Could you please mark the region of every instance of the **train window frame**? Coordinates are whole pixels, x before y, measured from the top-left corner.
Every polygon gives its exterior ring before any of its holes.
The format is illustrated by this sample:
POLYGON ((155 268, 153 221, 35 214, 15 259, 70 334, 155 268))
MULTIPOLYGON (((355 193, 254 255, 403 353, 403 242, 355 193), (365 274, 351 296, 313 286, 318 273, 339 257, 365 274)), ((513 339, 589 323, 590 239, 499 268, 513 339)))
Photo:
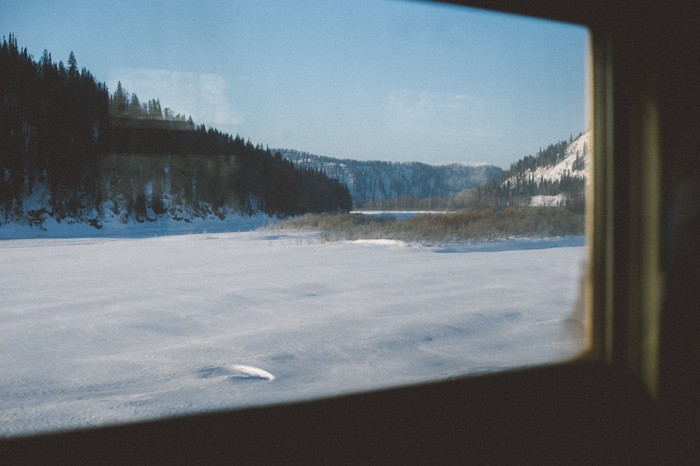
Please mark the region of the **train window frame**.
MULTIPOLYGON (((661 130, 658 95, 655 91, 657 75, 650 71, 647 61, 653 58, 643 56, 625 36, 640 35, 651 47, 652 33, 641 34, 640 19, 659 13, 652 7, 631 12, 631 6, 623 1, 601 2, 586 5, 548 0, 530 3, 513 0, 446 0, 450 3, 579 24, 589 29, 589 54, 591 72, 589 92, 592 117, 593 158, 590 190, 587 202, 586 234, 590 252, 585 289, 586 314, 590 320, 590 360, 626 370, 638 377, 654 399, 660 396, 660 344, 663 276, 661 262, 662 223, 661 130)), ((674 13, 669 13, 662 21, 673 21, 674 13)))
MULTIPOLYGON (((521 2, 514 0, 471 0, 452 3, 582 24, 589 28, 591 41, 594 161, 587 219, 590 260, 585 290, 591 323, 590 352, 573 361, 541 367, 346 396, 252 409, 237 409, 216 413, 21 438, 0 442, 0 456, 28 462, 43 454, 55 461, 74 459, 125 461, 206 459, 243 458, 262 463, 303 458, 315 462, 330 461, 388 463, 403 459, 453 462, 469 458, 475 461, 508 459, 513 451, 521 453, 520 459, 531 457, 568 458, 629 459, 629 453, 647 433, 629 429, 636 420, 643 424, 648 418, 648 394, 659 397, 661 295, 660 240, 661 232, 660 117, 653 90, 630 78, 625 46, 614 40, 615 17, 605 2, 596 2, 595 8, 581 2, 564 5, 557 1, 521 2), (597 416, 607 410, 621 410, 610 426, 601 422, 597 416), (583 427, 560 417, 572 412, 593 423, 583 427), (474 415, 469 424, 480 422, 477 432, 455 417, 467 413, 474 415), (550 400, 551 407, 532 399, 534 392, 550 400), (549 430, 536 422, 560 419, 549 430), (564 404, 577 396, 582 399, 580 407, 564 404), (560 439, 575 439, 578 444, 556 445, 560 439), (537 439, 544 431, 553 434, 553 439, 537 439), (503 453, 490 448, 514 444, 503 453), (454 433, 447 436, 439 421, 454 433), (509 421, 517 427, 504 428, 509 421)), ((636 451, 641 459, 650 451, 651 445, 636 451)))

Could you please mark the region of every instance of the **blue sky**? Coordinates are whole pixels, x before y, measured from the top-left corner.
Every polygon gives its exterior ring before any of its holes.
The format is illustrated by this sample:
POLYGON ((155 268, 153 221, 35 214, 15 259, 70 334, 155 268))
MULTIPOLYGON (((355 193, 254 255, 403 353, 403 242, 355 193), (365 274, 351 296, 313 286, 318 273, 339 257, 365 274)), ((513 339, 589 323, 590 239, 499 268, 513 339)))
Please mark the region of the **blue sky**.
POLYGON ((158 97, 163 106, 192 116, 194 120, 267 146, 291 148, 334 157, 436 163, 491 163, 505 167, 524 155, 586 129, 586 66, 587 32, 581 27, 449 6, 392 0, 181 1, 121 0, 50 1, 0 0, 0 35, 14 34, 36 59, 47 48, 55 61, 65 60, 73 50, 80 66, 87 68, 113 91, 118 80, 143 101, 158 97))

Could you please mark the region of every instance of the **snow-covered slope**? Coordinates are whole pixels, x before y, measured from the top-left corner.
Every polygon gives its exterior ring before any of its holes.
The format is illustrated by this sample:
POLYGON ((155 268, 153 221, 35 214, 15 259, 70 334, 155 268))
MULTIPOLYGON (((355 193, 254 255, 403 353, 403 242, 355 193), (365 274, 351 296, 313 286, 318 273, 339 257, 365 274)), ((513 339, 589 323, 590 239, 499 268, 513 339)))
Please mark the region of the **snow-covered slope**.
POLYGON ((510 171, 510 175, 500 183, 501 187, 508 188, 512 193, 530 195, 530 206, 557 206, 566 205, 574 198, 583 198, 585 185, 588 183, 591 160, 591 136, 590 131, 582 134, 566 146, 563 157, 559 156, 555 163, 541 163, 540 159, 532 156, 525 158, 514 164, 510 171), (536 165, 523 169, 517 169, 523 165, 536 165))
POLYGON ((566 157, 559 162, 553 165, 540 166, 534 169, 528 169, 520 174, 514 175, 503 182, 504 185, 509 182, 514 185, 518 176, 534 179, 538 183, 542 181, 560 181, 564 176, 568 176, 576 178, 587 179, 587 173, 590 166, 590 151, 591 143, 590 132, 585 132, 566 147, 566 157))

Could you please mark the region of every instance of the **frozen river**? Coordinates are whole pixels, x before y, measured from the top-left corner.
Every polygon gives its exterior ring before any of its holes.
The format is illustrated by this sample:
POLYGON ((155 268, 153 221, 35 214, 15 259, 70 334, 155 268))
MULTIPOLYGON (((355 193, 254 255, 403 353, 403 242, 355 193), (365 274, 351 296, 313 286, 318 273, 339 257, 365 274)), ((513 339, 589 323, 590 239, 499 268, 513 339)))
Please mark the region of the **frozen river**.
POLYGON ((583 348, 582 324, 571 319, 586 251, 582 238, 495 243, 447 248, 432 248, 391 241, 321 243, 311 234, 257 231, 146 238, 33 239, 0 241, 0 294, 0 436, 128 421, 194 412, 330 396, 341 393, 460 376, 566 359, 578 354, 583 348))

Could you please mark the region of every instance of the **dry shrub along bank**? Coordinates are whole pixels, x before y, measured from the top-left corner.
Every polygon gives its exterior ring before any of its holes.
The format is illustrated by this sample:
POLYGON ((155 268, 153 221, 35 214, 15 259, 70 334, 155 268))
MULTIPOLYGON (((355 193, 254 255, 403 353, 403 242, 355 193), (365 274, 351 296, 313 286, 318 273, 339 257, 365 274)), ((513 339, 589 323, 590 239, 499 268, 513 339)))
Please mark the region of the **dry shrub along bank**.
POLYGON ((449 213, 429 213, 416 215, 409 218, 395 218, 390 216, 357 214, 321 214, 307 215, 278 222, 277 229, 297 229, 309 231, 320 231, 322 239, 329 241, 365 239, 391 239, 416 242, 437 243, 467 242, 515 237, 548 237, 582 235, 584 231, 584 216, 562 207, 524 207, 499 210, 472 210, 449 213))

